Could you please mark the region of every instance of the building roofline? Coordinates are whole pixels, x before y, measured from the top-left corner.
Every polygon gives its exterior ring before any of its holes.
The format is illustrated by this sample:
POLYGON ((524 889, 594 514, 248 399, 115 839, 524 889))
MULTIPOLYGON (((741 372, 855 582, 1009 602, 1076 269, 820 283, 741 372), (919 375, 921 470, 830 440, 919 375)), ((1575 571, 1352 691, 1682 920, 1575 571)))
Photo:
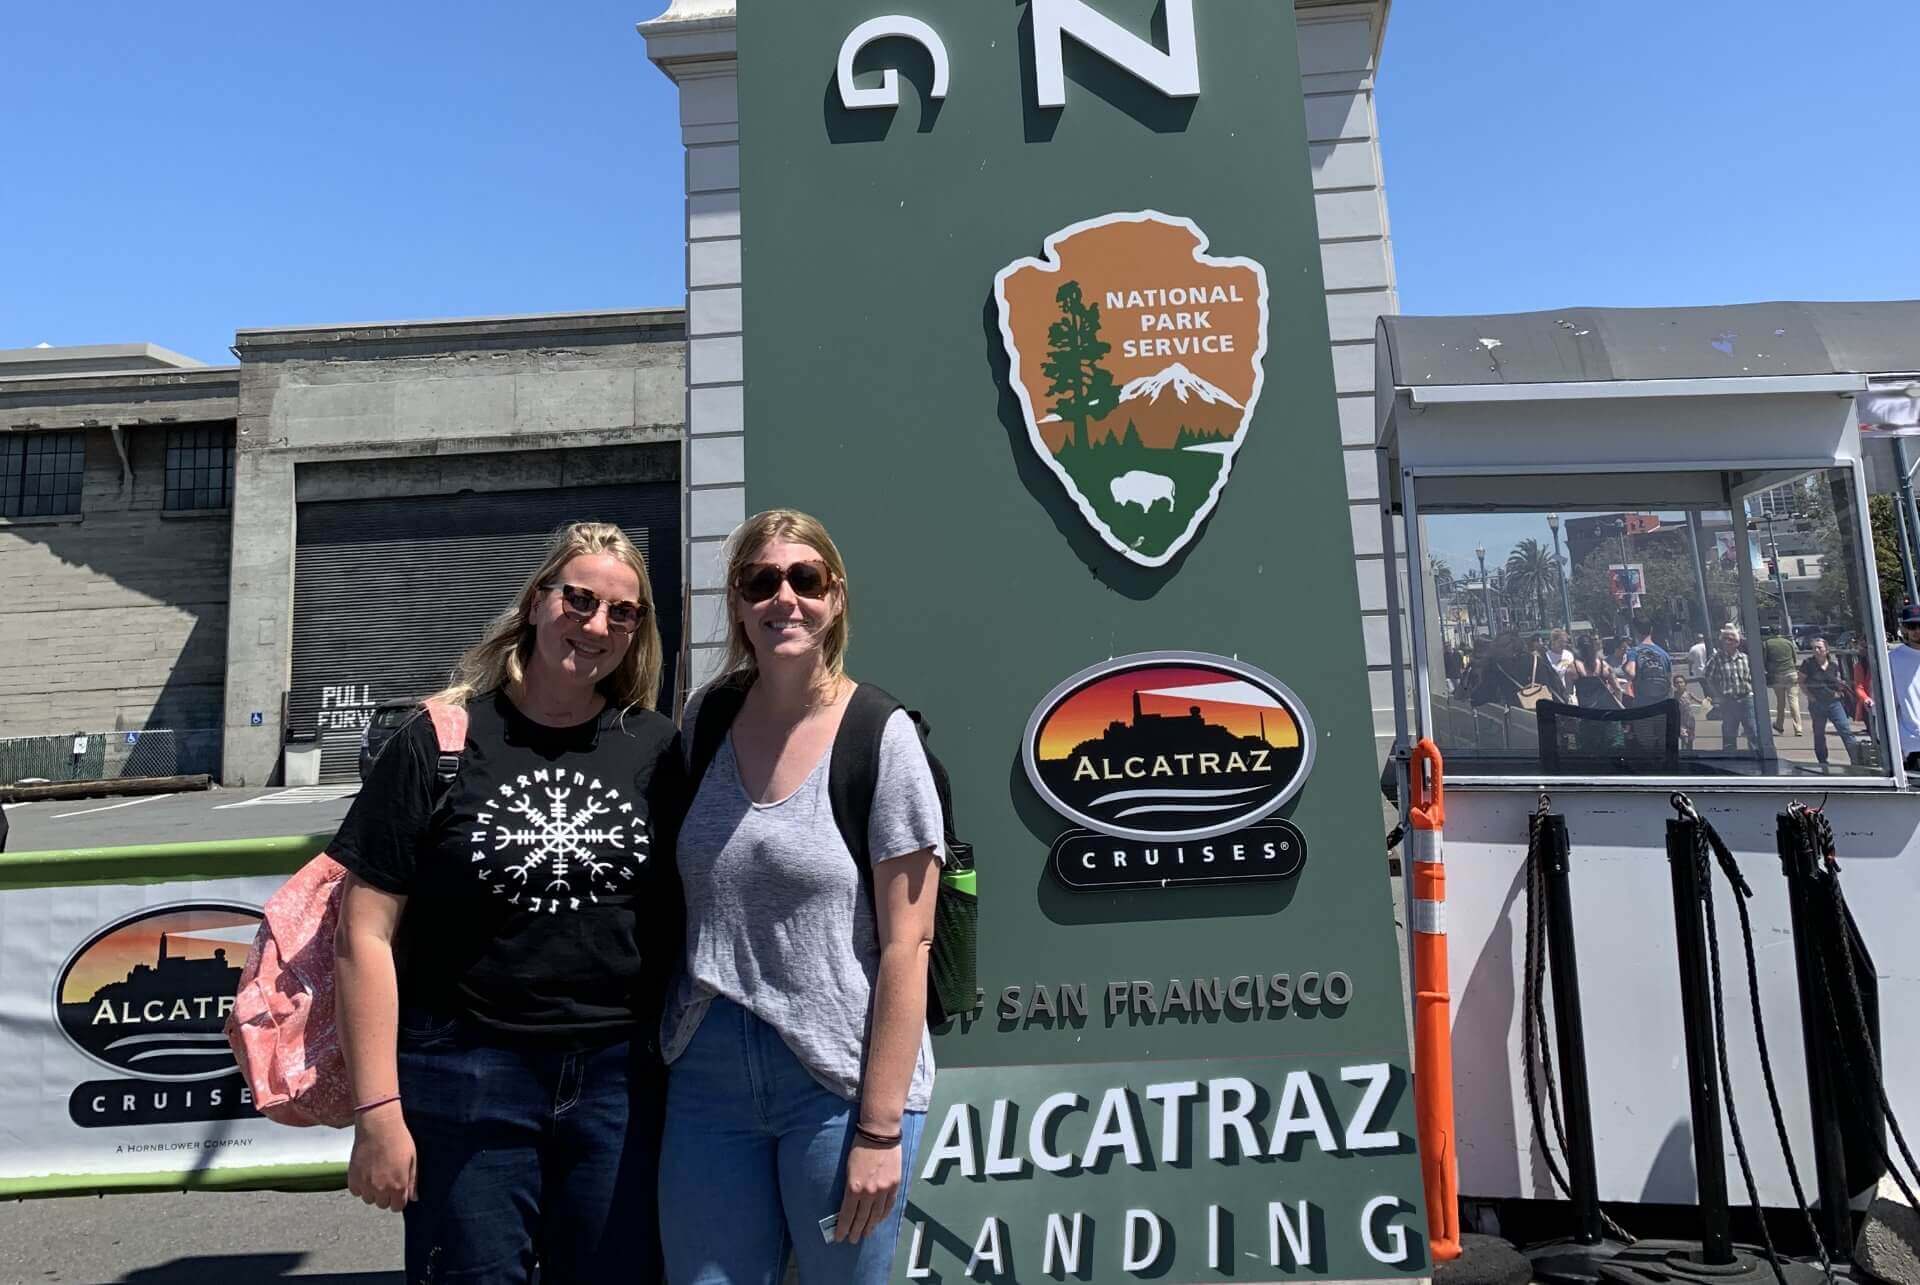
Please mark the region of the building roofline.
POLYGON ((276 348, 308 347, 332 344, 399 343, 510 336, 586 334, 632 330, 673 331, 684 334, 686 319, 685 307, 623 309, 537 314, 508 314, 472 317, 242 329, 236 332, 235 352, 276 348))
POLYGON ((206 369, 206 364, 190 357, 151 343, 137 343, 54 346, 11 349, 0 349, 0 376, 4 376, 7 367, 16 364, 39 364, 49 362, 74 362, 92 360, 125 360, 131 358, 144 358, 158 363, 153 369, 206 369))
POLYGON ((54 372, 31 375, 0 375, 0 394, 12 399, 28 393, 71 391, 106 392, 138 392, 142 390, 230 386, 237 392, 240 366, 231 365, 172 369, 161 368, 88 372, 54 372))

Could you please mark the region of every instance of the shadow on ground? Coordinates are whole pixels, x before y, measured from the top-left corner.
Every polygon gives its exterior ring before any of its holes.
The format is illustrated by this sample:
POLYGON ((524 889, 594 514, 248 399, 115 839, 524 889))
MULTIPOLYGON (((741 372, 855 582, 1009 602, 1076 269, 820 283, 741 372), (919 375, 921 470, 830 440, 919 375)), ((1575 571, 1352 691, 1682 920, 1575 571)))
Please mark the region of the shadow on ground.
POLYGON ((360 1272, 293 1275, 309 1255, 295 1252, 192 1256, 133 1271, 116 1278, 112 1285, 205 1285, 207 1281, 266 1282, 297 1279, 303 1285, 404 1285, 403 1272, 360 1272))

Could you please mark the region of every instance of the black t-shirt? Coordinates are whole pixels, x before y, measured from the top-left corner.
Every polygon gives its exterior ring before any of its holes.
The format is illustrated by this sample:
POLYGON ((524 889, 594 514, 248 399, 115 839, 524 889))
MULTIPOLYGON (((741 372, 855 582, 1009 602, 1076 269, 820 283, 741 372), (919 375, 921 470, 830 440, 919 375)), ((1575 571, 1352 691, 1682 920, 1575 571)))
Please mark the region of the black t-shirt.
POLYGON ((501 692, 470 702, 466 750, 451 790, 436 777, 439 750, 430 719, 416 716, 386 746, 328 852, 367 884, 408 898, 397 939, 402 1004, 465 1018, 512 1040, 564 1043, 623 1038, 637 1023, 650 1032, 684 939, 684 906, 674 865, 673 840, 685 808, 685 768, 676 727, 655 712, 606 712, 591 722, 568 728, 545 727, 523 716, 501 692))

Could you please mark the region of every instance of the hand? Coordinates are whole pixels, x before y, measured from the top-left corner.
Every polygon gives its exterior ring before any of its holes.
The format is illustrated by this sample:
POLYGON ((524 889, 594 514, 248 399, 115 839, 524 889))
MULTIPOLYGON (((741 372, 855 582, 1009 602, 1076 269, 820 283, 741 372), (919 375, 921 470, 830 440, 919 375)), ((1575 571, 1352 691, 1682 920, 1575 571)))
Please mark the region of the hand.
POLYGON ((348 1174, 348 1190, 369 1204, 396 1213, 417 1196, 417 1158, 415 1145, 404 1122, 398 1101, 372 1109, 357 1118, 348 1174))
POLYGON ((878 1146, 856 1135, 849 1157, 846 1187, 835 1230, 835 1240, 857 1243, 884 1223, 902 1184, 902 1145, 878 1146))

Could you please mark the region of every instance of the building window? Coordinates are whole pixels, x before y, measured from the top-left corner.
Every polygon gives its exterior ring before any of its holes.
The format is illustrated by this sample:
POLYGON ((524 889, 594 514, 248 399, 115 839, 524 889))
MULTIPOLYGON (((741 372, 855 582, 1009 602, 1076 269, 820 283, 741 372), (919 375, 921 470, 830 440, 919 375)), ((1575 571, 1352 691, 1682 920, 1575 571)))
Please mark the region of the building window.
POLYGON ((216 510, 230 507, 233 488, 234 464, 234 431, 231 427, 214 425, 169 429, 166 446, 164 510, 216 510))
POLYGON ((79 514, 85 463, 84 434, 80 431, 9 433, 0 439, 0 516, 11 518, 79 514))

